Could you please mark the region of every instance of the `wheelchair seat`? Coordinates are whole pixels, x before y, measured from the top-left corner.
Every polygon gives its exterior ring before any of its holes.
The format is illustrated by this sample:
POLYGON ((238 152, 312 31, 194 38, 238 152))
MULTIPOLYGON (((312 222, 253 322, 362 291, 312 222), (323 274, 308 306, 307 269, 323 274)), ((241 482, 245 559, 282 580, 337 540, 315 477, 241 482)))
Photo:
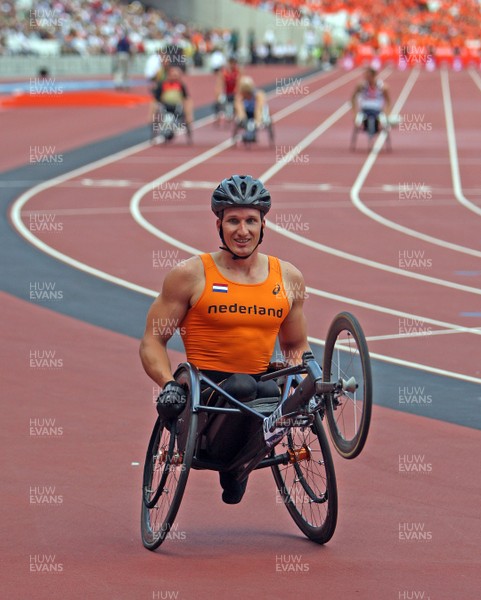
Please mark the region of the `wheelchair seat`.
POLYGON ((245 402, 244 404, 249 407, 261 413, 266 416, 270 415, 274 411, 278 404, 280 400, 280 396, 276 397, 257 398, 251 401, 245 402))

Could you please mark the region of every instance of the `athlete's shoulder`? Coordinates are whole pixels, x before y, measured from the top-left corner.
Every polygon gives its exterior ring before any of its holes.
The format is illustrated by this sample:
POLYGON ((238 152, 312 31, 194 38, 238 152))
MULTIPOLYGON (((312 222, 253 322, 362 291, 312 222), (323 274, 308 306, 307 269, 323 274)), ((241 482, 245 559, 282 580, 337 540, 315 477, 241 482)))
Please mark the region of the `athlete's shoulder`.
POLYGON ((291 306, 291 310, 295 306, 302 306, 303 303, 306 297, 304 278, 300 270, 291 263, 286 261, 280 261, 281 265, 283 285, 291 306))
POLYGON ((195 293, 203 286, 204 278, 202 262, 198 256, 179 261, 167 274, 164 279, 162 286, 162 298, 184 302, 187 304, 195 293))
POLYGON ((185 282, 194 281, 203 276, 203 265, 199 256, 195 256, 184 260, 179 260, 175 266, 170 270, 165 279, 166 282, 174 285, 181 282, 185 282))
POLYGON ((281 267, 283 277, 286 281, 295 282, 305 282, 301 271, 295 266, 290 262, 278 259, 281 267))

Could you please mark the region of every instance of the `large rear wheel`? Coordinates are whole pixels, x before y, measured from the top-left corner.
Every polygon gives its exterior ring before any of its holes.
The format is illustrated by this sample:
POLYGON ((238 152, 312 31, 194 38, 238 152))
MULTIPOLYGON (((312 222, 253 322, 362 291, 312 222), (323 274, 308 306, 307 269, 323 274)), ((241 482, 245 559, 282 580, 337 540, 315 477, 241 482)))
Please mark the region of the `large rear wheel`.
POLYGON ((323 544, 329 541, 333 535, 336 527, 338 503, 337 496, 337 487, 332 457, 320 416, 316 414, 313 425, 303 427, 292 427, 272 452, 281 450, 289 456, 288 464, 274 465, 272 469, 280 497, 296 524, 307 537, 316 543, 323 544))

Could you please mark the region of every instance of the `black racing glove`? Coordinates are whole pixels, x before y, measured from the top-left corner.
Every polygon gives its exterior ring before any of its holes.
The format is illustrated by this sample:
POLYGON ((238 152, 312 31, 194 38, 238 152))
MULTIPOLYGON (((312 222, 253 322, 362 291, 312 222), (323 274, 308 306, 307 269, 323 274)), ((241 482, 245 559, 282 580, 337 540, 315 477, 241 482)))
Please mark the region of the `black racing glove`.
POLYGON ((177 382, 173 380, 166 383, 162 391, 157 398, 157 412, 162 419, 170 419, 178 417, 185 407, 187 400, 187 395, 184 387, 177 383, 177 382))

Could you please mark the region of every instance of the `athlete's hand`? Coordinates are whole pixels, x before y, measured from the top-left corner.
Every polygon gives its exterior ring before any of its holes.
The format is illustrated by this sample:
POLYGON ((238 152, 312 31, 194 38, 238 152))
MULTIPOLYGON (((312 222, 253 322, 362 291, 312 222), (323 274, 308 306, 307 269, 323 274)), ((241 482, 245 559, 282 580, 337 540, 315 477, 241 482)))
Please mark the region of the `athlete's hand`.
POLYGON ((174 380, 173 380, 166 383, 162 391, 157 398, 157 411, 160 417, 164 419, 169 419, 177 417, 185 408, 187 400, 187 395, 184 387, 179 384, 174 380))

